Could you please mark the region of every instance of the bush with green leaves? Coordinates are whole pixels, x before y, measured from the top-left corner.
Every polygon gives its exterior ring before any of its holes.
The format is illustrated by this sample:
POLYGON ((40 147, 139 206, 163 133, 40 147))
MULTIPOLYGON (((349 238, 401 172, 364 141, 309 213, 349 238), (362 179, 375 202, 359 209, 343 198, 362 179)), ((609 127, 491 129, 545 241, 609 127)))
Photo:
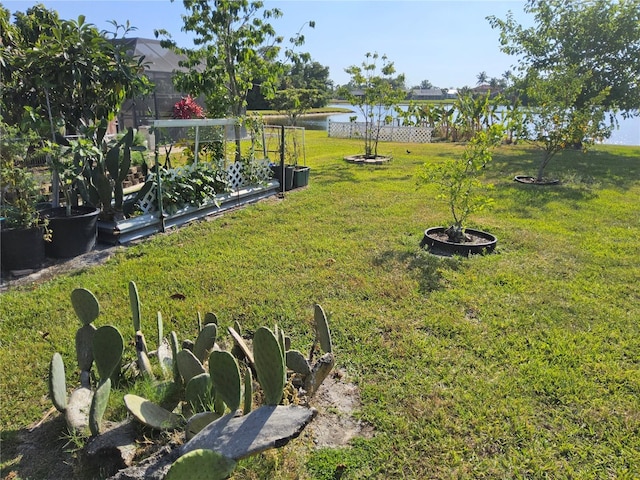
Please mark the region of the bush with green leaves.
POLYGON ((424 163, 418 172, 418 178, 421 183, 434 183, 441 188, 437 198, 446 200, 453 220, 446 232, 451 242, 461 243, 467 240, 464 230, 464 225, 469 216, 483 210, 493 204, 493 199, 485 193, 492 185, 484 184, 480 179, 487 165, 492 159, 492 149, 496 147, 501 143, 503 135, 503 126, 496 123, 485 129, 476 132, 469 142, 460 158, 449 158, 441 163, 424 163))

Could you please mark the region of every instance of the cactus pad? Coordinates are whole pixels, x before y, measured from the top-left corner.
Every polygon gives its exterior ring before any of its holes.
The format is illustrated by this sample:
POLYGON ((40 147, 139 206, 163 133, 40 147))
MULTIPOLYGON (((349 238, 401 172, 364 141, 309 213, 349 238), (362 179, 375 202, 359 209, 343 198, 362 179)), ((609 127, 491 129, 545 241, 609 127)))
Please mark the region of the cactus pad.
POLYGON ((254 333, 253 346, 253 352, 255 360, 255 366, 258 380, 263 390, 266 405, 278 405, 282 399, 286 375, 284 360, 280 345, 272 331, 265 327, 261 327, 254 333))
POLYGON ((191 379, 197 375, 204 373, 206 372, 202 364, 194 355, 190 350, 182 350, 177 353, 176 360, 177 366, 185 385, 188 384, 191 379))
POLYGON ((291 370, 295 372, 305 376, 311 373, 311 367, 302 353, 296 350, 290 350, 286 352, 286 366, 291 370))
POLYGON ((67 397, 64 366, 62 358, 58 352, 54 353, 50 363, 49 374, 49 394, 56 409, 60 412, 64 412, 67 406, 67 397))
POLYGON ((244 356, 247 360, 252 368, 255 366, 255 362, 253 354, 240 334, 235 331, 232 327, 228 327, 228 332, 232 337, 236 345, 241 351, 244 356))
POLYGON ((241 381, 239 369, 237 362, 231 353, 224 351, 213 351, 209 358, 209 369, 212 382, 216 391, 216 395, 221 397, 224 402, 233 413, 239 408, 241 398, 241 381))
POLYGON ((99 435, 103 416, 106 410, 111 389, 111 379, 107 377, 105 381, 101 382, 94 394, 93 397, 89 413, 89 427, 92 435, 99 435))
POLYGON ((217 325, 218 323, 218 319, 215 313, 211 312, 206 312, 204 318, 204 325, 206 325, 212 323, 217 325))
POLYGON ((190 452, 182 456, 172 464, 164 479, 167 480, 222 480, 228 478, 233 472, 236 466, 235 461, 212 450, 198 449, 190 452))
POLYGON ((71 296, 71 300, 74 310, 82 325, 87 325, 93 322, 98 316, 100 312, 100 309, 98 301, 91 291, 83 288, 77 288, 72 291, 71 296))
POLYGON ((187 440, 191 439, 205 427, 222 416, 214 412, 206 411, 195 414, 188 419, 185 429, 185 435, 187 440))
POLYGON ((77 330, 75 339, 76 353, 78 366, 81 371, 90 371, 93 363, 94 356, 93 355, 93 338, 97 329, 93 324, 87 324, 77 330))
POLYGON ((314 319, 317 338, 320 344, 321 348, 324 353, 332 353, 332 344, 330 332, 328 323, 326 315, 322 307, 317 303, 314 308, 314 319))
POLYGON ((128 411, 141 423, 157 430, 173 430, 181 426, 182 422, 180 417, 157 405, 144 398, 131 394, 126 394, 124 398, 125 405, 128 411))
POLYGON ((116 327, 108 325, 97 329, 93 338, 93 352, 100 380, 104 380, 110 377, 116 370, 119 366, 124 349, 124 342, 122 336, 116 327))
POLYGON ((252 411, 253 405, 253 377, 250 369, 247 368, 245 372, 244 381, 243 404, 243 414, 246 415, 252 411))
POLYGON ((198 336, 194 345, 193 352, 197 359, 203 364, 209 352, 213 349, 217 335, 217 325, 214 323, 210 323, 204 325, 198 336))
POLYGON ((129 295, 132 314, 132 318, 134 330, 136 332, 141 330, 141 312, 139 296, 137 286, 134 281, 129 281, 129 295))
POLYGON ((191 408, 193 412, 199 413, 208 410, 213 401, 211 379, 209 373, 203 373, 193 377, 186 385, 185 394, 185 399, 191 408))
POLYGON ((171 331, 170 336, 170 341, 172 361, 172 367, 173 371, 174 383, 179 384, 181 383, 181 376, 178 367, 177 358, 179 349, 178 346, 178 340, 177 335, 175 331, 171 331))

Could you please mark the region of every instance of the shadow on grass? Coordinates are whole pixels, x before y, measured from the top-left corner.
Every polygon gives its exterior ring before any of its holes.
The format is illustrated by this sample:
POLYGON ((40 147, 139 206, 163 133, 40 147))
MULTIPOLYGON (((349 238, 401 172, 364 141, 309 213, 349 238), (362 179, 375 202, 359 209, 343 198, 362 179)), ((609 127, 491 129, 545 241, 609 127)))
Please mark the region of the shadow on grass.
MULTIPOLYGON (((577 187, 578 189, 587 188, 595 184, 605 188, 611 187, 628 189, 640 180, 640 148, 634 147, 600 146, 595 149, 584 153, 579 150, 566 150, 558 153, 550 162, 545 172, 546 177, 559 179, 564 185, 577 187)), ((536 175, 538 168, 538 164, 542 157, 542 151, 532 147, 527 149, 496 152, 491 167, 492 171, 499 171, 509 175, 511 180, 516 175, 536 175)), ((543 189, 547 187, 531 185, 522 186, 543 189)))
POLYGON ((69 451, 70 445, 69 438, 65 438, 66 424, 63 415, 57 415, 32 429, 25 429, 2 432, 2 469, 0 473, 0 478, 43 479, 69 479, 76 478, 73 465, 74 461, 73 456, 69 451))
POLYGON ((442 274, 445 269, 456 270, 460 269, 463 265, 460 257, 453 256, 451 257, 435 255, 426 250, 421 248, 414 241, 412 245, 407 245, 406 251, 392 250, 388 250, 380 253, 373 259, 373 264, 378 267, 386 267, 390 269, 395 265, 406 265, 407 269, 414 274, 419 286, 420 293, 426 294, 443 288, 442 281, 443 276, 442 274))

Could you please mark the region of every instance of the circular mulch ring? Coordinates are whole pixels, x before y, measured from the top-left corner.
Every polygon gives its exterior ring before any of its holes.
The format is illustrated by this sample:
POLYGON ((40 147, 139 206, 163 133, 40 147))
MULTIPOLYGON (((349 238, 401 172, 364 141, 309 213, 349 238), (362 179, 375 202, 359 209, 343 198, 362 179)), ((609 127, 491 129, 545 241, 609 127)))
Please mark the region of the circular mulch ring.
POLYGON ((442 255, 450 255, 457 254, 467 256, 471 254, 489 253, 494 250, 497 243, 497 238, 493 235, 487 232, 467 228, 464 233, 469 239, 469 241, 458 243, 449 241, 447 233, 445 233, 446 227, 435 227, 425 230, 423 239, 421 243, 421 247, 428 246, 431 253, 442 255))
POLYGON ((390 156, 384 156, 380 155, 373 157, 367 158, 365 155, 362 154, 358 155, 353 155, 344 157, 344 160, 350 163, 362 164, 377 165, 383 164, 388 162, 393 158, 390 156))
POLYGON ((543 178, 542 180, 538 181, 536 177, 530 176, 518 175, 513 178, 517 182, 525 184, 538 185, 556 185, 560 183, 560 180, 556 179, 547 179, 543 178))

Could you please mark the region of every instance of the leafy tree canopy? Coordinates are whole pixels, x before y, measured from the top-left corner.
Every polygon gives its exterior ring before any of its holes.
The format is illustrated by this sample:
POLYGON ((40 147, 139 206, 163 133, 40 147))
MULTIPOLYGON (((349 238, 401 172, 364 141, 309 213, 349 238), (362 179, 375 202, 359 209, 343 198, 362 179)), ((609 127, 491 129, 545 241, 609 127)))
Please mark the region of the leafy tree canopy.
POLYGON ((519 57, 519 66, 524 75, 539 78, 560 70, 565 70, 587 79, 575 101, 578 108, 590 104, 596 97, 609 109, 620 110, 627 115, 638 114, 634 110, 640 109, 640 0, 595 0, 584 2, 569 0, 527 0, 525 11, 534 15, 535 26, 526 28, 516 22, 511 11, 504 20, 488 16, 491 26, 500 30, 500 40, 503 52, 519 57))
POLYGON ((74 133, 100 120, 113 118, 126 98, 146 93, 151 85, 144 74, 144 57, 135 58, 127 52, 127 44, 117 41, 121 33, 125 35, 133 28, 128 25, 121 26, 112 21, 116 32, 109 34, 86 22, 83 15, 76 20, 62 20, 55 11, 46 9, 43 5, 37 5, 24 12, 16 12, 14 24, 10 23, 9 11, 0 7, 0 74, 3 80, 2 112, 8 124, 21 125, 25 128, 35 125, 41 127, 48 120, 74 133))

